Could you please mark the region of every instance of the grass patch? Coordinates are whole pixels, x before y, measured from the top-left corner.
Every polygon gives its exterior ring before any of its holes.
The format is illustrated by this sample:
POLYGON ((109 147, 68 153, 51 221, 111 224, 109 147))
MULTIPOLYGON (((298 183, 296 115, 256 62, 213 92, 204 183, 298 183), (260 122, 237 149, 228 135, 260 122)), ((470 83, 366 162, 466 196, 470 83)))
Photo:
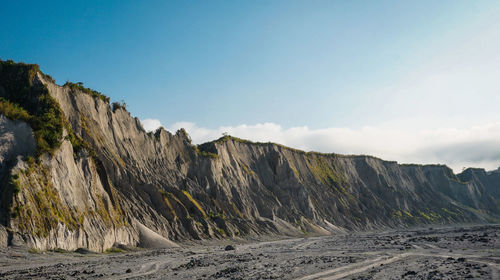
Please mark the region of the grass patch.
POLYGON ((440 215, 431 211, 429 211, 426 213, 422 211, 418 211, 418 214, 425 219, 431 222, 435 222, 442 218, 440 215))
POLYGON ((33 254, 38 254, 39 253, 37 249, 33 247, 31 247, 28 251, 28 253, 33 254))
POLYGON ((174 208, 173 207, 171 201, 170 203, 170 199, 173 199, 173 195, 170 193, 163 190, 159 190, 162 195, 164 201, 169 209, 169 210, 171 214, 174 219, 177 218, 177 215, 174 208))
POLYGON ((220 234, 225 236, 226 235, 227 235, 224 229, 220 228, 216 228, 217 232, 220 234))
POLYGON ((6 117, 12 120, 21 120, 27 122, 29 122, 32 118, 32 116, 25 110, 17 104, 9 101, 2 97, 0 97, 0 113, 1 113, 6 117))
POLYGON ((119 248, 113 247, 107 249, 106 248, 105 253, 121 253, 125 251, 119 248))
POLYGON ((245 164, 241 163, 241 166, 244 171, 247 175, 251 175, 249 176, 256 174, 253 171, 248 168, 245 164))
POLYGON ((183 193, 194 206, 200 211, 204 218, 208 217, 207 216, 207 215, 201 206, 187 191, 183 190, 183 193))
POLYGON ((97 98, 109 104, 110 102, 110 98, 99 92, 89 88, 84 87, 82 82, 73 83, 68 81, 62 86, 67 87, 68 87, 74 91, 80 91, 89 95, 95 98, 97 98))
POLYGON ((392 214, 392 217, 395 218, 402 218, 403 216, 402 212, 399 210, 394 210, 392 214))
POLYGON ((199 145, 197 146, 193 146, 194 149, 196 153, 200 156, 213 159, 216 159, 220 156, 216 153, 211 151, 206 150, 206 146, 199 145))
POLYGON ((314 156, 309 159, 308 164, 309 168, 316 179, 322 184, 326 186, 330 186, 335 192, 340 193, 347 196, 352 199, 352 195, 348 193, 344 186, 348 184, 347 179, 344 175, 337 171, 334 165, 325 158, 321 156, 314 156))
POLYGON ((211 212, 210 210, 208 215, 211 219, 215 220, 219 218, 223 220, 225 220, 226 219, 224 211, 220 211, 219 213, 216 213, 212 211, 211 212))

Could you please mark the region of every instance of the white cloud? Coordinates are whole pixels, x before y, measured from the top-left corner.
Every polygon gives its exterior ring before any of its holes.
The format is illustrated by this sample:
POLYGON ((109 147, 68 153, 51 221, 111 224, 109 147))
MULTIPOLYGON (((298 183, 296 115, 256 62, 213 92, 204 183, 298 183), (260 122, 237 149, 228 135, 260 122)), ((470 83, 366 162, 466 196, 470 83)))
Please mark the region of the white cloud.
POLYGON ((253 125, 223 126, 213 129, 198 127, 195 123, 185 122, 172 124, 169 130, 174 132, 182 127, 188 131, 194 143, 198 144, 219 138, 225 132, 237 137, 262 142, 273 142, 308 151, 315 151, 328 153, 355 154, 366 154, 376 156, 386 160, 395 160, 402 163, 439 163, 446 164, 456 171, 460 171, 464 167, 482 167, 488 169, 496 169, 500 164, 500 122, 465 128, 447 128, 426 130, 410 129, 398 129, 386 126, 372 127, 364 127, 359 129, 341 128, 310 129, 306 127, 300 127, 284 128, 274 123, 265 123, 253 125))
POLYGON ((149 132, 149 131, 153 131, 162 126, 160 120, 156 119, 145 119, 141 121, 141 122, 145 130, 149 132))
POLYGON ((182 127, 186 129, 196 144, 219 138, 223 132, 239 137, 255 141, 266 142, 271 141, 307 151, 332 152, 346 154, 369 154, 388 160, 395 160, 402 163, 439 163, 446 164, 458 172, 464 167, 482 167, 486 169, 496 169, 500 164, 500 128, 498 104, 500 103, 500 16, 500 11, 496 9, 475 23, 462 30, 443 35, 443 41, 435 44, 429 41, 429 48, 417 52, 415 61, 401 68, 401 76, 397 78, 388 77, 386 81, 377 86, 367 85, 355 106, 350 107, 348 116, 354 123, 358 117, 361 123, 373 123, 377 125, 358 128, 335 127, 320 129, 311 129, 307 126, 284 128, 275 123, 265 123, 250 125, 224 126, 212 129, 200 127, 194 123, 182 122, 173 124, 168 130, 174 131, 182 127))

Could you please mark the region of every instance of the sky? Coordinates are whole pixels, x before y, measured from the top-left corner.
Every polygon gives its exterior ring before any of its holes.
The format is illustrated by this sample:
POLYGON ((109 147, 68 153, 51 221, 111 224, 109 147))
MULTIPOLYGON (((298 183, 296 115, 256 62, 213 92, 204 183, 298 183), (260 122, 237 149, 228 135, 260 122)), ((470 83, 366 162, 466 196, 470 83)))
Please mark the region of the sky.
POLYGON ((271 141, 306 150, 352 154, 368 154, 405 163, 443 163, 458 171, 468 166, 496 169, 500 164, 500 15, 499 1, 252 1, 21 1, 3 2, 0 14, 0 58, 39 64, 42 70, 62 85, 67 81, 80 82, 119 101, 124 100, 132 115, 139 117, 147 130, 154 130, 160 125, 171 131, 185 127, 196 144, 219 138, 223 132, 256 141, 271 141))

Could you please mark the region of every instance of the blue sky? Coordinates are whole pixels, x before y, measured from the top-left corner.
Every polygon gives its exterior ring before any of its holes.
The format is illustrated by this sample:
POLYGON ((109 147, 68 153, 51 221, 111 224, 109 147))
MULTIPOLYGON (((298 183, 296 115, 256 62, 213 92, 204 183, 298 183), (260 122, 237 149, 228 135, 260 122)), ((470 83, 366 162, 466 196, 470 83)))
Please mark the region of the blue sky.
MULTIPOLYGON (((51 75, 62 85, 66 80, 81 82, 110 96, 112 100, 125 100, 131 113, 150 124, 160 123, 171 129, 186 126, 196 142, 208 141, 226 131, 255 140, 271 140, 306 149, 351 153, 368 153, 400 161, 442 162, 455 166, 467 164, 489 167, 500 166, 498 159, 452 159, 458 152, 449 157, 427 156, 419 150, 428 147, 461 145, 474 142, 475 129, 495 130, 500 116, 500 77, 500 2, 496 1, 42 1, 5 1, 0 12, 0 58, 39 64, 43 71, 51 75), (399 142, 417 138, 429 132, 438 142, 419 140, 394 151, 399 142), (379 137, 381 143, 374 145, 372 137, 379 137), (378 131, 374 136, 366 130, 378 131)), ((491 133, 483 140, 493 143, 493 150, 500 146, 491 133)))

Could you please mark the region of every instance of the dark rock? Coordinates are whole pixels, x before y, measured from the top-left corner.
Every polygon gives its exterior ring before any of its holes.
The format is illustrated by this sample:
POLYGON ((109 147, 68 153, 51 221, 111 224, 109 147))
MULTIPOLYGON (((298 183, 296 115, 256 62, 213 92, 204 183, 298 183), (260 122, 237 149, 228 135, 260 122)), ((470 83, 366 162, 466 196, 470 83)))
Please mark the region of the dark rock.
POLYGON ((412 270, 411 270, 409 271, 408 271, 401 276, 404 277, 412 275, 416 275, 418 273, 412 270))
POLYGON ((227 245, 224 250, 226 251, 235 250, 235 247, 231 245, 227 245))
POLYGON ((89 254, 96 253, 86 248, 78 248, 74 251, 77 253, 82 254, 89 254))

